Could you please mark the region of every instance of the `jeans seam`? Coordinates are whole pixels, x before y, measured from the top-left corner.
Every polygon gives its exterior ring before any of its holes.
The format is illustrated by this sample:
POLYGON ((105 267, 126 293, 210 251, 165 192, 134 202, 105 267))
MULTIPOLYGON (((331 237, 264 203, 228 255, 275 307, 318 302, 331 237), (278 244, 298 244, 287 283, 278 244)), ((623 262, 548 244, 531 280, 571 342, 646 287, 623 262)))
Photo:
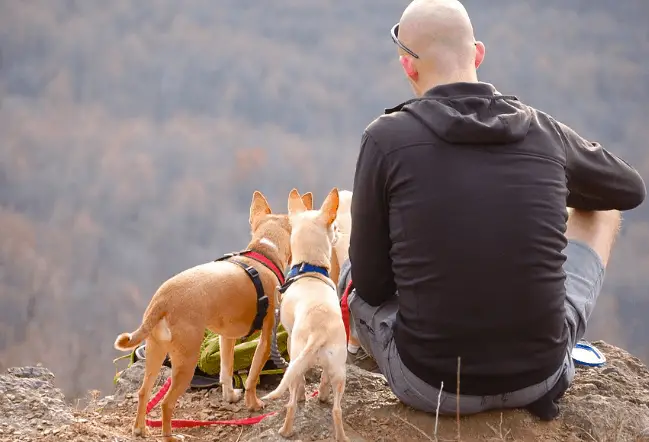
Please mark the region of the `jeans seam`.
POLYGON ((448 393, 442 389, 433 386, 429 386, 436 391, 433 400, 427 396, 425 396, 418 391, 411 383, 403 373, 403 368, 400 362, 399 367, 401 374, 403 380, 407 391, 409 391, 414 395, 417 400, 422 402, 425 404, 433 404, 433 407, 437 407, 439 397, 439 404, 440 408, 443 403, 448 399, 448 393), (442 394, 440 396, 440 390, 442 394))

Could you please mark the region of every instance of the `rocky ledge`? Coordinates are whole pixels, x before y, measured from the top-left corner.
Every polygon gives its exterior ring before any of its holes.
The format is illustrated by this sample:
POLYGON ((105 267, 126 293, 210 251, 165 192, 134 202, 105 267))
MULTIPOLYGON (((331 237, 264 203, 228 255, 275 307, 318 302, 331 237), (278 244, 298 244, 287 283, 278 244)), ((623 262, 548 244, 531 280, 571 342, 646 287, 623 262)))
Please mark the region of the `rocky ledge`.
MULTIPOLYGON (((561 402, 561 415, 557 420, 545 423, 520 410, 499 411, 461 418, 459 424, 451 417, 440 418, 436 428, 435 416, 417 412, 401 404, 388 389, 384 377, 349 364, 346 392, 343 401, 343 413, 348 435, 352 441, 438 441, 456 440, 469 441, 649 441, 649 370, 641 361, 618 348, 599 341, 594 343, 607 357, 607 364, 600 368, 579 368, 574 384, 561 402)), ((44 367, 11 368, 0 377, 0 441, 131 441, 130 428, 135 413, 136 395, 142 375, 142 364, 136 363, 124 372, 113 395, 102 397, 96 392, 91 393, 83 404, 67 404, 60 390, 54 387, 54 375, 44 367)), ((269 402, 261 413, 279 411, 254 426, 218 426, 178 429, 192 441, 285 441, 276 433, 283 421, 285 399, 269 402)), ((177 408, 175 418, 210 420, 243 418, 251 416, 241 404, 224 404, 217 389, 186 392, 177 408)), ((316 398, 299 405, 295 423, 296 433, 290 440, 313 441, 331 440, 332 421, 330 404, 321 404, 316 398)), ((310 392, 317 388, 317 371, 308 377, 310 392)), ((170 373, 166 367, 158 380, 158 387, 170 373)), ((159 439, 160 429, 154 428, 150 440, 159 439)), ((159 406, 151 414, 150 418, 159 419, 159 406)), ((260 388, 260 395, 271 387, 260 388)))

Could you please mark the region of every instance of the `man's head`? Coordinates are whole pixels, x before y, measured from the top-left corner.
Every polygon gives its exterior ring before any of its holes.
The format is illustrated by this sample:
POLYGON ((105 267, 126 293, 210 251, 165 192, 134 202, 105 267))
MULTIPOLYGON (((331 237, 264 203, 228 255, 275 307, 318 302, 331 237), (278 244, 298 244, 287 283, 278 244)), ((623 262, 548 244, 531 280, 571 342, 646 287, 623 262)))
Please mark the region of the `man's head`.
POLYGON ((459 0, 413 0, 403 13, 399 23, 393 28, 392 37, 397 45, 401 63, 415 94, 419 97, 436 85, 457 82, 477 82, 476 68, 483 62, 485 51, 484 43, 474 40, 473 28, 467 12, 459 0))

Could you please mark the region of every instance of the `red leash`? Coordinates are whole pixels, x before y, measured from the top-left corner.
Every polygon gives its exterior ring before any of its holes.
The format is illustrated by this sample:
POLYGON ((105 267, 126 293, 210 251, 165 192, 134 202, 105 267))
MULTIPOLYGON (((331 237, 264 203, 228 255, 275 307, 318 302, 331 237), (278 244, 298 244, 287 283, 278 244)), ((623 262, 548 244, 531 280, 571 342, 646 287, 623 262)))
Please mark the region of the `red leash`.
MULTIPOLYGON (((274 411, 268 413, 247 418, 228 420, 202 421, 197 420, 175 419, 171 422, 173 428, 185 428, 216 425, 230 425, 234 426, 241 425, 253 425, 258 423, 265 418, 278 413, 278 411, 274 411)), ((169 377, 163 386, 153 398, 148 402, 146 410, 147 415, 153 408, 155 408, 165 395, 170 387, 172 379, 169 377)), ((162 420, 156 420, 146 419, 146 424, 151 427, 162 427, 162 420)), ((310 397, 314 397, 317 396, 318 392, 316 389, 310 397)))
POLYGON ((345 330, 347 338, 347 342, 349 342, 350 333, 349 314, 348 297, 351 292, 354 283, 350 280, 341 298, 340 304, 342 313, 343 323, 344 321, 345 330))

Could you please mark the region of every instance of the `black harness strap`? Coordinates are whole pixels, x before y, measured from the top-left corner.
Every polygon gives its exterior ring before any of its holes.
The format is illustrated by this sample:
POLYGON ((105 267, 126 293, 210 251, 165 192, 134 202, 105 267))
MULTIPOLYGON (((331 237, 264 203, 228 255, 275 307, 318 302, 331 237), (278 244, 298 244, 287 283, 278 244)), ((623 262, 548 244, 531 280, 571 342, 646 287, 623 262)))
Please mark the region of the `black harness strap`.
POLYGON ((284 294, 293 283, 300 279, 305 278, 314 278, 322 281, 326 283, 336 291, 336 287, 317 275, 319 274, 314 273, 302 273, 295 276, 288 278, 285 283, 278 288, 279 294, 284 294))
POLYGON ((246 273, 251 280, 256 290, 257 302, 257 312, 249 332, 244 338, 245 339, 252 335, 256 331, 261 329, 265 318, 267 314, 269 305, 269 298, 265 295, 262 283, 257 270, 253 267, 236 260, 229 260, 236 256, 245 256, 246 251, 243 252, 229 253, 213 261, 215 262, 227 260, 241 267, 246 273))
POLYGON ((278 290, 280 294, 284 294, 289 287, 299 278, 296 277, 290 277, 292 278, 288 278, 285 283, 278 288, 278 290))

